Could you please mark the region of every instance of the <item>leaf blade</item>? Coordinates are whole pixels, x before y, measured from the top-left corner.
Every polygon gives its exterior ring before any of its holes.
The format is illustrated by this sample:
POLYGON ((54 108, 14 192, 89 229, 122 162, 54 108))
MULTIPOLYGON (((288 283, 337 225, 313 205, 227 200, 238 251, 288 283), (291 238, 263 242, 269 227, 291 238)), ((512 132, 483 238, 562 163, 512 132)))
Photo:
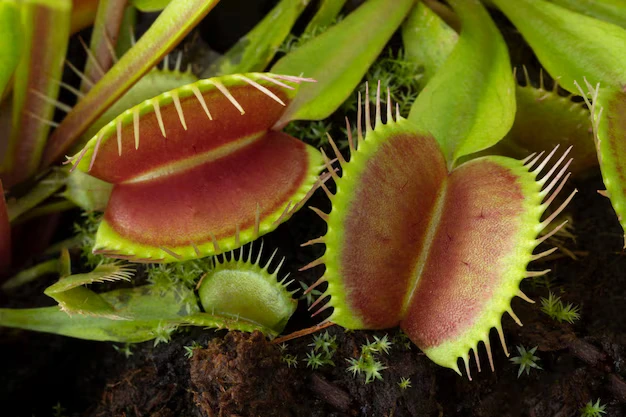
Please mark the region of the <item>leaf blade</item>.
POLYGON ((433 135, 442 147, 450 168, 459 157, 482 150, 496 143, 503 137, 513 124, 515 112, 515 101, 514 82, 507 49, 502 36, 483 7, 477 0, 461 1, 450 1, 462 22, 463 28, 457 44, 441 68, 426 86, 413 105, 408 119, 433 135))
POLYGON ((376 58, 409 11, 414 0, 398 0, 390 3, 384 0, 369 0, 340 22, 325 32, 279 60, 272 68, 272 72, 297 76, 311 77, 317 80, 317 84, 302 86, 298 94, 276 126, 283 126, 293 120, 320 120, 326 118, 338 108, 352 92, 376 58))

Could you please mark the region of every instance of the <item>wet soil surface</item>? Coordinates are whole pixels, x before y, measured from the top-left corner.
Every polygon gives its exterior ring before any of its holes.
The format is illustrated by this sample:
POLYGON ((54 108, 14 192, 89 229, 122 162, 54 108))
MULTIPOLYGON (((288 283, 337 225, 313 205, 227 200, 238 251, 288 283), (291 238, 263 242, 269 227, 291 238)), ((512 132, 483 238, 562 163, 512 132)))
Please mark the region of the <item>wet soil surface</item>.
MULTIPOLYGON (((525 280, 521 289, 535 301, 548 296, 548 290, 581 307, 581 319, 573 325, 554 321, 534 305, 515 298, 512 307, 525 325, 519 328, 507 315, 503 320, 508 349, 516 354, 515 346, 536 347, 541 369, 517 377, 518 367, 507 360, 494 331, 491 336, 496 372, 489 371, 485 351, 481 351, 482 373, 472 364, 473 381, 433 364, 414 346, 404 344, 395 328, 385 332, 347 332, 335 325, 326 330, 337 338, 338 349, 333 357, 334 365, 311 370, 304 362, 313 340, 311 335, 288 341, 284 351, 258 334, 191 329, 176 334, 170 343, 155 345, 151 342, 135 345, 129 358, 108 343, 87 342, 58 336, 2 329, 0 340, 0 402, 5 416, 223 416, 321 416, 388 416, 563 417, 580 415, 579 409, 587 402, 599 398, 607 405, 607 416, 626 416, 626 334, 624 330, 626 287, 626 261, 620 229, 608 200, 595 192, 603 188, 599 176, 576 183, 580 191, 570 207, 576 241, 566 241, 567 248, 577 253, 578 261, 558 253, 555 258, 531 263, 532 269, 553 269, 546 280, 525 280), (383 380, 365 384, 364 377, 347 373, 347 359, 358 357, 362 344, 387 334, 394 344, 389 355, 378 356, 386 368, 382 372, 383 380), (290 367, 281 359, 286 355, 298 356, 297 367, 290 367), (184 348, 196 341, 200 346, 189 359, 184 348), (402 377, 411 379, 411 387, 403 390, 397 385, 402 377), (60 404, 61 413, 52 409, 60 404)), ((292 249, 298 244, 324 232, 324 224, 305 209, 265 239, 265 244, 279 249, 287 258, 287 268, 294 271, 318 255, 319 248, 292 249)), ((13 295, 11 301, 14 305, 44 302, 40 295, 47 282, 41 282, 13 295)), ((315 324, 306 311, 304 300, 286 332, 315 324)), ((310 270, 297 278, 312 283, 322 271, 310 270)), ((315 195, 311 204, 323 207, 327 204, 322 195, 315 195)))

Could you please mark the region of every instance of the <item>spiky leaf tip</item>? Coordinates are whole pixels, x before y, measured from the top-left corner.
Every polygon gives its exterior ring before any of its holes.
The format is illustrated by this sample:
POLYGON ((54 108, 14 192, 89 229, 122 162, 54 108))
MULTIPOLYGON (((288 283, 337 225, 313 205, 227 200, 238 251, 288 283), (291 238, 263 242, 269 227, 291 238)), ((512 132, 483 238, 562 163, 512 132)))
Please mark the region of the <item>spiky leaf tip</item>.
POLYGON ((279 281, 278 277, 284 258, 275 267, 271 266, 276 254, 275 250, 265 265, 261 265, 262 246, 258 253, 254 253, 251 245, 246 258, 241 248, 237 256, 234 252, 223 255, 222 260, 217 260, 214 268, 203 277, 198 289, 200 301, 205 311, 209 313, 239 319, 258 324, 270 330, 275 334, 280 333, 297 307, 297 300, 292 298, 292 292, 287 290, 287 286, 292 282, 286 282, 288 275, 279 281), (273 267, 273 273, 268 271, 273 267))

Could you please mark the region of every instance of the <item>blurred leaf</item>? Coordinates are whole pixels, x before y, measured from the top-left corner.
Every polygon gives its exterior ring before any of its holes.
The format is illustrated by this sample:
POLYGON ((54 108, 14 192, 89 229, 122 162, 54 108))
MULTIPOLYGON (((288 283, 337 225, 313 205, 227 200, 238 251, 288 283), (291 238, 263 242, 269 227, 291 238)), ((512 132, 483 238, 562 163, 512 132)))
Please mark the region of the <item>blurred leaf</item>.
POLYGON ((567 8, 573 11, 592 17, 612 23, 620 26, 626 28, 626 3, 622 0, 548 0, 551 2, 567 8))
POLYGON ((290 32, 297 19, 308 4, 310 0, 281 0, 250 32, 240 39, 234 46, 215 62, 202 74, 201 78, 207 78, 215 76, 258 71, 264 70, 274 56, 281 44, 290 32))
POLYGON ((293 120, 320 120, 329 116, 347 99, 358 84, 410 10, 414 0, 369 0, 339 23, 285 56, 276 63, 271 70, 275 73, 309 77, 315 79, 317 83, 302 86, 298 94, 276 126, 283 126, 293 120))
POLYGON ((333 24, 345 4, 347 0, 321 0, 318 10, 307 26, 304 32, 309 32, 320 27, 328 27, 333 24))
POLYGON ((2 278, 8 273, 11 262, 11 229, 2 182, 0 179, 0 278, 2 278))
POLYGON ((91 84, 83 80, 81 87, 81 91, 87 91, 91 85, 96 83, 111 67, 116 60, 115 49, 119 35, 122 29, 122 25, 128 0, 100 0, 91 36, 88 56, 85 67, 84 74, 91 84))
POLYGON ((452 51, 456 44, 458 39, 458 34, 450 27, 435 13, 427 6, 423 2, 418 2, 409 15, 402 27, 402 35, 406 59, 419 65, 422 75, 422 83, 427 83, 441 67, 452 51))
POLYGON ((576 80, 581 86, 585 77, 593 86, 599 82, 605 87, 610 86, 620 88, 626 80, 626 30, 615 25, 580 14, 542 0, 520 0, 513 2, 506 0, 493 0, 522 34, 533 50, 542 64, 554 79, 559 79, 560 86, 573 93, 578 94, 578 88, 574 85, 576 80))
POLYGON ((163 10, 172 0, 130 0, 130 3, 139 10, 143 12, 153 12, 163 10))
POLYGON ((74 34, 92 25, 96 16, 99 0, 72 0, 71 29, 71 33, 74 34))
POLYGON ((0 101, 3 96, 7 85, 8 84, 19 61, 21 52, 22 44, 20 17, 19 9, 16 2, 11 0, 0 2, 0 49, 2 52, 2 58, 0 61, 0 101))
POLYGON ((84 210, 89 211, 104 211, 108 202, 113 186, 112 184, 103 181, 89 175, 79 170, 75 170, 68 175, 66 183, 67 187, 63 194, 63 196, 84 210))
POLYGON ((37 182, 26 194, 9 202, 8 207, 8 219, 12 222, 22 215, 36 206, 51 196, 64 185, 66 174, 61 171, 54 171, 37 182))

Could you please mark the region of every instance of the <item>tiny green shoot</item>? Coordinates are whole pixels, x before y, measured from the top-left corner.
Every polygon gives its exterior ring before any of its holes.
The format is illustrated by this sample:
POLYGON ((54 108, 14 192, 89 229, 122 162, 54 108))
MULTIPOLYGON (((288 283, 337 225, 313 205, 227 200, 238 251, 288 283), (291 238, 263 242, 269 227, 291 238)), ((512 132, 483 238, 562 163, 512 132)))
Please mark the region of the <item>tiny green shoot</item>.
POLYGON ((308 345, 313 348, 309 353, 307 353, 305 361, 309 368, 316 369, 325 365, 335 366, 335 365, 332 359, 337 349, 336 336, 331 336, 327 331, 322 334, 316 335, 314 337, 313 343, 308 345))
POLYGON ((113 345, 113 348, 118 352, 128 358, 133 355, 133 353, 130 345, 128 344, 122 345, 124 346, 113 345))
POLYGON ((542 311, 553 319, 561 323, 565 321, 571 324, 580 319, 579 307, 571 303, 565 304, 561 301, 560 297, 555 296, 552 292, 549 292, 549 298, 541 298, 542 305, 541 310, 542 311))
POLYGON ((297 366, 298 359, 297 355, 287 354, 283 354, 281 358, 281 361, 286 364, 289 368, 293 367, 296 368, 297 366))
POLYGON ((380 338, 374 335, 374 342, 367 341, 365 344, 361 345, 361 354, 358 359, 354 358, 348 358, 347 360, 350 365, 347 369, 347 372, 352 372, 354 377, 363 373, 365 376, 365 383, 367 384, 375 380, 382 380, 383 378, 380 372, 386 368, 378 359, 376 355, 383 354, 389 354, 392 343, 389 339, 387 334, 380 338))
POLYGON ((154 348, 161 343, 170 343, 172 333, 176 330, 176 326, 159 324, 159 325, 155 331, 154 348))
POLYGON ((519 366, 518 379, 525 370, 527 375, 529 375, 531 367, 539 370, 543 369, 536 363, 541 359, 533 354, 537 351, 537 347, 528 350, 522 346, 517 346, 517 349, 520 355, 510 359, 511 362, 519 366))
POLYGON ((53 415, 53 417, 64 417, 66 409, 62 406, 60 402, 56 402, 58 403, 52 407, 53 415))
POLYGON ((195 341, 193 341, 191 345, 187 346, 184 346, 185 353, 185 357, 189 359, 193 357, 194 353, 195 350, 203 348, 202 347, 202 345, 195 341))
POLYGON ((403 390, 405 390, 411 387, 411 382, 410 378, 402 377, 398 383, 398 386, 403 390))
POLYGON ((595 404, 590 400, 581 410, 581 417, 600 417, 604 414, 606 414, 606 405, 600 403, 600 399, 598 399, 595 404))

